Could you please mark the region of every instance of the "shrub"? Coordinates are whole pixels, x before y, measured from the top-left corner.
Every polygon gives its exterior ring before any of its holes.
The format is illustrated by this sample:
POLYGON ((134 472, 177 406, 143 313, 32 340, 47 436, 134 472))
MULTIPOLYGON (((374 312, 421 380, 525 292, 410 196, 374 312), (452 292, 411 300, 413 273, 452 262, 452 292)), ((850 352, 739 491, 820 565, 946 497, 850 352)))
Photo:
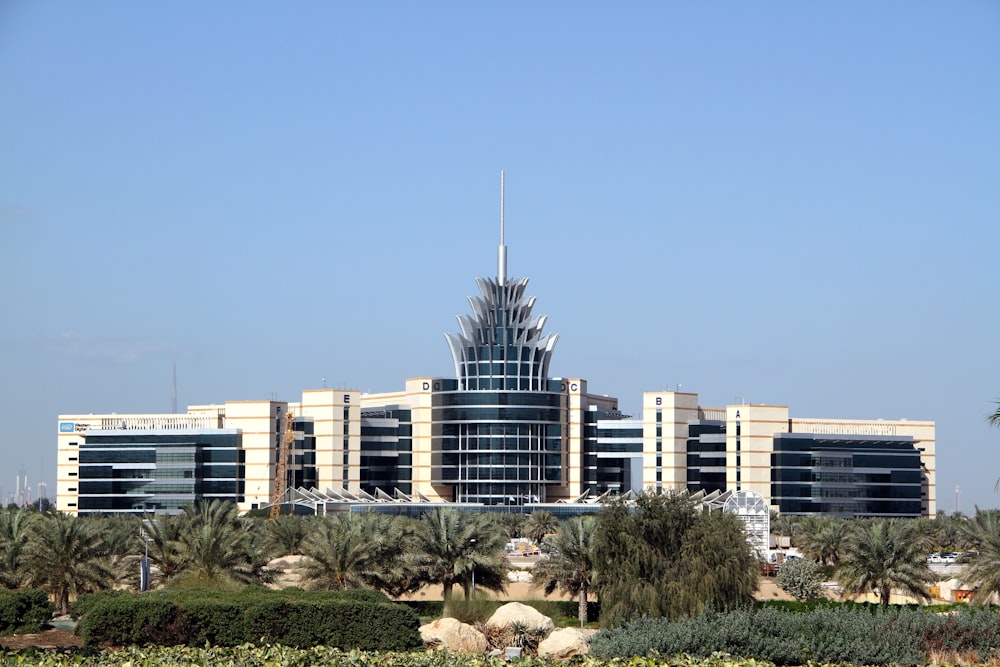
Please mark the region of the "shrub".
POLYGON ((725 613, 711 612, 673 622, 662 619, 644 619, 632 622, 619 629, 602 631, 592 639, 592 654, 604 658, 637 656, 686 654, 700 658, 706 658, 719 651, 740 657, 771 661, 779 665, 796 665, 808 662, 833 663, 850 663, 859 665, 918 664, 923 659, 922 631, 934 616, 918 611, 903 609, 879 610, 873 613, 864 607, 844 606, 819 606, 808 612, 788 612, 775 607, 749 608, 725 613))
POLYGON ((784 591, 799 600, 812 600, 820 597, 823 592, 822 579, 819 573, 819 566, 811 560, 797 558, 786 561, 781 567, 776 580, 779 587, 784 591))
POLYGON ((84 606, 85 611, 80 618, 77 631, 87 645, 104 645, 117 646, 155 644, 170 645, 185 642, 176 640, 182 634, 178 632, 178 609, 172 602, 161 596, 124 594, 124 595, 104 596, 100 599, 92 599, 84 606))
POLYGON ((0 588, 0 634, 11 634, 17 632, 37 632, 40 628, 42 623, 51 617, 53 606, 45 592, 39 589, 5 590, 0 588))
POLYGON ((189 589, 180 594, 164 591, 140 594, 92 595, 79 606, 82 610, 78 631, 88 645, 203 645, 207 643, 221 646, 265 642, 301 647, 324 645, 372 650, 406 650, 421 645, 416 613, 406 606, 385 602, 354 601, 351 597, 381 598, 345 592, 268 591, 263 589, 247 589, 229 595, 213 591, 208 596, 189 589))

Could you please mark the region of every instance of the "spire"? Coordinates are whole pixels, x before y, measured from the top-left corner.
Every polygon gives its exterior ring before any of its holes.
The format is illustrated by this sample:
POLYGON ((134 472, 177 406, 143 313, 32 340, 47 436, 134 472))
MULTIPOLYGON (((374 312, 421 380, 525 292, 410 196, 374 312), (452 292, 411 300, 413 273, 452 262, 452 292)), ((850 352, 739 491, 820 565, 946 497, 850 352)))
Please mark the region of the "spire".
POLYGON ((504 170, 501 171, 500 208, 500 244, 498 248, 498 264, 497 283, 502 286, 506 284, 507 264, 507 249, 504 243, 504 170))

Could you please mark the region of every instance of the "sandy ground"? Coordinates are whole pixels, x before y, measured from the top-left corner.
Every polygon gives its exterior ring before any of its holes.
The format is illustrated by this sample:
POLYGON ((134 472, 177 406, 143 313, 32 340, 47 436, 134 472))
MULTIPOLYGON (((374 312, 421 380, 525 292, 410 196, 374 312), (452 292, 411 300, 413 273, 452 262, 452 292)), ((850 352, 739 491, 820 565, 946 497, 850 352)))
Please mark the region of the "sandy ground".
POLYGON ((72 630, 60 629, 51 629, 41 633, 9 636, 0 636, 0 647, 5 649, 16 650, 32 648, 46 649, 83 646, 83 639, 75 634, 72 630))

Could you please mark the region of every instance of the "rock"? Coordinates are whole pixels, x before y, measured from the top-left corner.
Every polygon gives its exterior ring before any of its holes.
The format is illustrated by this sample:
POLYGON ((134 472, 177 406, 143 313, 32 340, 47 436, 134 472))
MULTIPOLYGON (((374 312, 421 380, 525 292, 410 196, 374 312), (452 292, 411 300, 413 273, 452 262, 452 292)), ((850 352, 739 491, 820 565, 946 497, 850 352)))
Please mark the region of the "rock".
POLYGON ((577 655, 587 655, 590 651, 590 639, 597 631, 593 629, 573 628, 563 628, 553 632, 538 645, 538 656, 562 660, 577 655))
POLYGON ((451 652, 458 653, 482 653, 488 650, 488 643, 484 634, 472 626, 451 618, 442 618, 420 627, 421 638, 426 645, 437 645, 451 652))
POLYGON ((555 627, 552 619, 542 614, 532 607, 516 602, 511 602, 499 607, 485 625, 496 627, 508 627, 518 622, 530 631, 547 632, 552 631, 555 627))

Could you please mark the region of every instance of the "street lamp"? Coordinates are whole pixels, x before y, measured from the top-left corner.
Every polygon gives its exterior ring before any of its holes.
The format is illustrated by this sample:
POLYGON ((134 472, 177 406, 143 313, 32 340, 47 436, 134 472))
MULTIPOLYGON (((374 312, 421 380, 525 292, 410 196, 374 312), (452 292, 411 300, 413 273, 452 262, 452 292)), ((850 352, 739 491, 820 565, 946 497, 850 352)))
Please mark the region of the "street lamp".
MULTIPOLYGON (((475 564, 474 560, 470 563, 471 569, 471 596, 474 597, 475 593, 475 564)), ((471 548, 474 553, 477 541, 475 538, 471 538, 470 540, 471 548)))

